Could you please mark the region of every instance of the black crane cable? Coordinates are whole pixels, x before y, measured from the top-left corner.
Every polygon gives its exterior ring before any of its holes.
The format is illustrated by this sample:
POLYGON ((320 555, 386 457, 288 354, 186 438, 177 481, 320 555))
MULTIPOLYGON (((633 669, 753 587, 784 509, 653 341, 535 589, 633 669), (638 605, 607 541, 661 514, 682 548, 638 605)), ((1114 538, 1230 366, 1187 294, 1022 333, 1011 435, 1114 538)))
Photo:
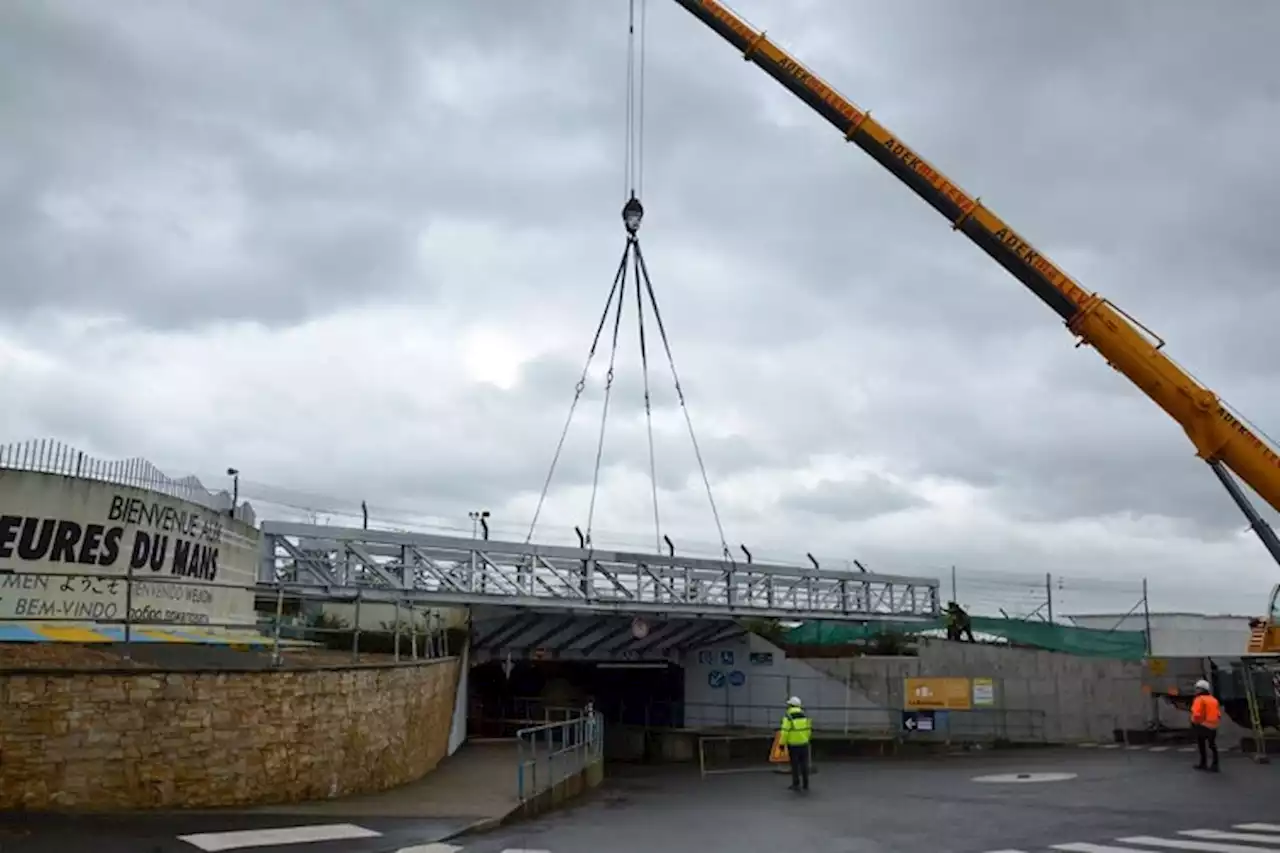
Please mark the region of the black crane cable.
POLYGON ((655 553, 661 553, 662 540, 656 468, 656 461, 652 422, 652 414, 644 310, 644 293, 640 287, 641 277, 639 258, 640 258, 637 241, 632 255, 635 283, 638 328, 638 338, 641 360, 643 383, 643 396, 647 433, 650 475, 655 541, 655 553))
POLYGON ((682 411, 720 541, 723 557, 730 562, 735 562, 727 543, 720 514, 713 494, 713 490, 681 383, 669 339, 638 239, 633 247, 640 276, 646 290, 669 365, 678 401, 682 411))
POLYGON ((615 298, 624 279, 628 257, 625 251, 614 276, 613 283, 596 329, 581 375, 575 386, 575 393, 560 435, 531 523, 525 542, 530 543, 544 504, 578 404, 585 389, 587 376, 615 298))
POLYGON ((586 544, 590 545, 594 519, 595 506, 598 492, 599 478, 602 462, 607 420, 612 391, 622 313, 625 301, 626 282, 625 269, 628 251, 624 250, 622 265, 624 271, 619 289, 613 328, 609 364, 607 369, 594 469, 591 495, 589 504, 585 535, 586 544))

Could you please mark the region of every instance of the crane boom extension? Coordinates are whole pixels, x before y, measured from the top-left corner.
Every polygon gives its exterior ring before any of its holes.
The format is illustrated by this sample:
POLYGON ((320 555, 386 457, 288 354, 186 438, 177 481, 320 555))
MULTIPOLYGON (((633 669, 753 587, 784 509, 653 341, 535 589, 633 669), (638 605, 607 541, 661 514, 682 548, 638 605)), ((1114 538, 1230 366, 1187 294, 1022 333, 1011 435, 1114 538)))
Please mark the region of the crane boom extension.
POLYGON ((1104 298, 1084 289, 1027 240, 861 109, 717 0, 675 0, 682 6, 838 129, 851 141, 906 185, 1055 311, 1079 340, 1090 345, 1183 427, 1202 460, 1225 464, 1268 503, 1280 511, 1280 457, 1271 446, 1227 409, 1217 396, 1194 379, 1162 352, 1163 341, 1104 298))

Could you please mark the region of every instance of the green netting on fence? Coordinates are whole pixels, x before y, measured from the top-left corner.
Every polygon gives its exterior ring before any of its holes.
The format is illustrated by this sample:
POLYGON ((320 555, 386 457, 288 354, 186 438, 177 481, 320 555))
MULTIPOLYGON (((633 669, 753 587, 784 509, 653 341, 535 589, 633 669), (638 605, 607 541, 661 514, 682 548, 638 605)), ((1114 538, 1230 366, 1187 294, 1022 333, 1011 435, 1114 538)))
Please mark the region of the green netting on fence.
MULTIPOLYGON (((1145 634, 1140 631, 1107 631, 1028 621, 974 616, 971 621, 974 633, 1002 637, 1012 644, 1080 655, 1140 661, 1146 654, 1145 634)), ((911 635, 944 628, 943 619, 930 622, 881 622, 865 624, 826 622, 809 622, 788 631, 783 635, 785 644, 799 646, 833 646, 863 643, 878 635, 889 634, 911 635)))

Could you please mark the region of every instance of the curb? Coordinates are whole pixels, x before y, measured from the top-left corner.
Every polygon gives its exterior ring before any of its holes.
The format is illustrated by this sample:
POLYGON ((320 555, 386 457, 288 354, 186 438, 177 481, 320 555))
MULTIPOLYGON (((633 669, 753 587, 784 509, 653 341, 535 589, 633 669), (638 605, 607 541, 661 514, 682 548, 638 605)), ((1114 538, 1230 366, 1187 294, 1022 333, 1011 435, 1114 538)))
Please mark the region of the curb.
POLYGON ((435 845, 445 844, 454 840, 484 833, 497 828, 505 823, 515 811, 501 817, 480 819, 454 832, 441 836, 422 838, 409 843, 403 841, 387 846, 380 846, 370 853, 400 853, 406 851, 426 850, 435 845))

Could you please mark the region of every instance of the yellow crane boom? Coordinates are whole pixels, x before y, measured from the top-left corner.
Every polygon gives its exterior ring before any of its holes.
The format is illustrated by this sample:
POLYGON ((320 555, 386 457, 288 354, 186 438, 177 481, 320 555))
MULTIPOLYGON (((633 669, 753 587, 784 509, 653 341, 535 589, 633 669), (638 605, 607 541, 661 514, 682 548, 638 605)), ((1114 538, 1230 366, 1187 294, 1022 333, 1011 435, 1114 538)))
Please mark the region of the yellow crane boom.
MULTIPOLYGON (((1216 395, 1196 381, 1162 351, 1164 342, 1105 298, 1086 290, 1012 227, 863 110, 717 0, 675 0, 810 107, 906 185, 1056 312, 1080 343, 1088 344, 1182 426, 1200 457, 1214 466, 1225 465, 1273 507, 1280 511, 1280 454, 1225 407, 1216 395)), ((1280 544, 1274 556, 1280 561, 1280 544)))
MULTIPOLYGON (((810 107, 907 186, 1056 312, 1079 343, 1090 345, 1180 425, 1245 516, 1273 558, 1280 564, 1280 540, 1227 471, 1234 472, 1272 507, 1280 512, 1280 456, 1269 443, 1233 414, 1213 392, 1199 383, 1163 352, 1164 341, 1102 296, 1086 290, 1015 230, 863 110, 717 0, 675 0, 682 6, 810 107)), ((1252 654, 1280 652, 1280 587, 1274 586, 1266 618, 1254 621, 1248 649, 1252 654)))

